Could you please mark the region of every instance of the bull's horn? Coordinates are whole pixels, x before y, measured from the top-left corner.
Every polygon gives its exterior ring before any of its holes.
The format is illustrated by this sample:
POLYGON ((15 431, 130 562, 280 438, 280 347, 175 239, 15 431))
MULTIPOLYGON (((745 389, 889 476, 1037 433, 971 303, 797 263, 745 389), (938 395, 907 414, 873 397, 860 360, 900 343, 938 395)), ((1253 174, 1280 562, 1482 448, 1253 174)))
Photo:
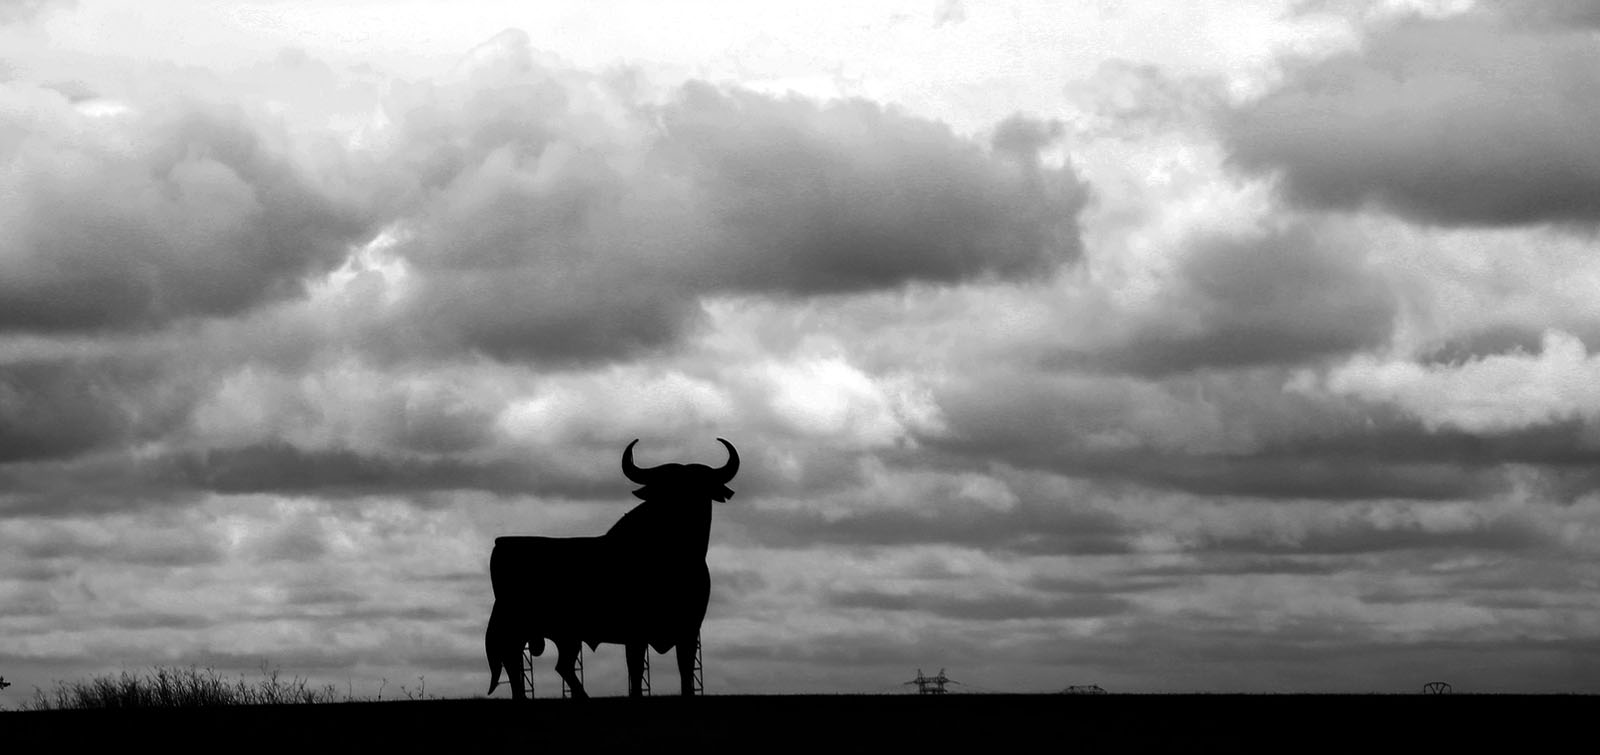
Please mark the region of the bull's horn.
POLYGON ((721 476, 722 483, 725 484, 733 479, 737 472, 740 464, 739 456, 733 445, 723 438, 716 439, 725 446, 728 452, 728 460, 723 467, 718 470, 721 476))
POLYGON ((622 467, 624 475, 631 481, 639 485, 647 485, 650 469, 642 469, 636 466, 633 459, 633 446, 640 441, 635 438, 625 449, 622 459, 622 467))

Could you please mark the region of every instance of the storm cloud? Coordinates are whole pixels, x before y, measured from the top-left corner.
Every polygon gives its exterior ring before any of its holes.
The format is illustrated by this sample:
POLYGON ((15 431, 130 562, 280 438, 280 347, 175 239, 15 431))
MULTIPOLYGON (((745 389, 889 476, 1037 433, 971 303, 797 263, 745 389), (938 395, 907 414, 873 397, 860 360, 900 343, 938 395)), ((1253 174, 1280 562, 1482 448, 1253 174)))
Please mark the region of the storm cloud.
POLYGON ((47 333, 143 330, 186 317, 228 317, 263 303, 301 296, 307 278, 329 272, 343 262, 350 246, 371 232, 370 220, 351 191, 301 163, 291 137, 257 112, 181 99, 125 104, 107 113, 86 112, 54 90, 13 82, 0 82, 0 156, 11 166, 0 178, 0 192, 9 198, 0 208, 0 331, 47 333))
POLYGON ((1399 303, 1388 282, 1370 266, 1363 240, 1318 223, 1302 222, 1256 235, 1240 237, 1203 237, 1194 240, 1169 292, 1151 311, 1130 317, 1135 324, 1124 343, 1112 345, 1088 360, 1137 374, 1155 376, 1208 367, 1229 368, 1305 362, 1355 352, 1383 344, 1391 332, 1399 303))
POLYGON ((802 296, 859 292, 917 282, 952 283, 982 277, 1017 279, 1043 276, 1080 256, 1076 217, 1089 193, 1069 167, 1049 168, 1038 157, 1060 132, 1018 116, 1000 123, 990 148, 955 135, 947 126, 862 100, 811 101, 692 82, 653 97, 629 76, 599 77, 546 69, 534 61, 525 34, 510 30, 476 50, 457 81, 399 92, 389 101, 391 152, 404 198, 395 253, 416 271, 414 289, 397 308, 396 317, 422 332, 423 341, 481 350, 501 358, 591 359, 632 354, 676 342, 697 319, 697 299, 712 294, 751 293, 802 296))
POLYGON ((1594 18, 1593 6, 1571 3, 1556 7, 1524 3, 1521 20, 1489 10, 1438 19, 1408 18, 1373 29, 1354 51, 1298 64, 1291 62, 1281 85, 1221 118, 1221 134, 1237 165, 1249 171, 1279 176, 1286 197, 1305 207, 1343 210, 1378 209, 1424 223, 1451 226, 1504 226, 1543 223, 1592 224, 1600 219, 1600 111, 1592 94, 1600 85, 1600 42, 1580 21, 1594 18))

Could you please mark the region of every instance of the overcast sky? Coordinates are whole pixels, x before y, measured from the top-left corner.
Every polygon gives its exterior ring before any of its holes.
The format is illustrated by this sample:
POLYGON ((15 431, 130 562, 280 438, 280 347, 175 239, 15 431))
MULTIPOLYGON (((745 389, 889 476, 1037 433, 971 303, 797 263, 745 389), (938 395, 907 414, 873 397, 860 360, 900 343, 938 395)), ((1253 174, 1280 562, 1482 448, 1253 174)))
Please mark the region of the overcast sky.
MULTIPOLYGON (((1124 692, 1414 692, 1435 679, 1475 692, 1600 692, 1600 354, 1600 1, 1299 0, 784 3, 0 0, 0 669, 8 708, 58 681, 167 664, 258 676, 263 665, 359 696, 479 696, 487 686, 488 554, 497 534, 599 535, 632 504, 619 454, 636 437, 640 464, 723 461, 719 435, 737 445, 744 463, 712 525, 704 676, 708 693, 883 692, 943 667, 969 691, 1044 692, 1084 683, 1124 692)), ((621 648, 604 645, 585 662, 594 694, 624 694, 621 648)), ((540 697, 559 689, 549 655, 536 668, 540 697)), ((657 689, 676 689, 671 655, 655 659, 657 689)))

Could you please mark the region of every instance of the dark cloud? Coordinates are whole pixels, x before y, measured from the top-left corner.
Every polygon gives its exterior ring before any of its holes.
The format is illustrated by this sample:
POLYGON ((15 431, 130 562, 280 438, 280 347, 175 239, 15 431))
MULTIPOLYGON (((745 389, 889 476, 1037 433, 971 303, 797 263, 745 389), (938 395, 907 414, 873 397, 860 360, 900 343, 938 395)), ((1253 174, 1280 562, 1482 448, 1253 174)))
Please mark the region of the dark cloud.
MULTIPOLYGON (((618 471, 616 450, 608 438, 598 457, 586 448, 548 450, 526 455, 506 448, 484 455, 415 453, 395 448, 354 448, 338 446, 306 446, 275 439, 250 444, 187 448, 109 448, 76 458, 0 463, 0 517, 62 517, 194 504, 209 494, 240 495, 260 494, 307 495, 338 499, 376 495, 399 495, 421 506, 450 506, 459 503, 451 494, 479 490, 498 496, 534 495, 565 500, 622 503, 634 501, 628 494, 632 487, 618 471)), ((316 553, 314 532, 286 533, 278 549, 287 554, 301 547, 316 553)), ((748 498, 753 487, 735 484, 748 498)))
MULTIPOLYGON (((1591 472, 1600 460, 1600 432, 1589 418, 1560 419, 1491 434, 1428 425, 1402 408, 1292 387, 1298 370, 1202 371, 1143 381, 1052 366, 1041 372, 1000 370, 974 374, 966 381, 947 381, 936 394, 945 428, 918 438, 927 450, 946 454, 924 457, 952 469, 980 468, 994 462, 1078 478, 1199 494, 1280 499, 1359 500, 1363 499, 1480 500, 1509 492, 1527 469, 1541 500, 1569 502, 1600 486, 1600 476, 1591 472)), ((1473 354, 1513 352, 1526 340, 1517 329, 1465 336, 1424 349, 1428 359, 1447 363, 1473 354)))
POLYGON ((1509 516, 1481 519, 1468 527, 1431 529, 1415 518, 1393 523, 1381 523, 1368 518, 1349 518, 1327 526, 1315 526, 1291 538, 1276 532, 1236 535, 1208 535, 1199 549, 1243 553, 1348 554, 1439 549, 1451 549, 1481 553, 1536 550, 1554 545, 1556 539, 1532 520, 1509 516))
POLYGON ((1014 116, 998 126, 991 154, 953 134, 946 126, 860 100, 823 104, 689 84, 659 113, 666 131, 656 153, 674 163, 668 171, 687 169, 716 233, 725 235, 703 272, 743 289, 781 293, 835 293, 890 287, 909 281, 953 282, 986 274, 1018 278, 1047 272, 1079 254, 1076 215, 1086 200, 1086 190, 1070 170, 1041 167, 1037 153, 1060 134, 1059 127, 1014 116))
POLYGON ((1546 16, 1547 24, 1510 23, 1493 13, 1476 13, 1442 19, 1408 19, 1372 31, 1358 50, 1303 65, 1291 64, 1283 83, 1266 95, 1227 114, 1221 121, 1222 134, 1236 164, 1250 171, 1280 174, 1285 195, 1303 206, 1349 210, 1374 206, 1420 222, 1456 226, 1501 226, 1551 222, 1593 223, 1600 219, 1600 105, 1591 95, 1600 85, 1600 41, 1581 23, 1594 17, 1593 4, 1566 3, 1545 13, 1525 3, 1526 16, 1546 16))
POLYGON ((233 316, 261 303, 301 295, 306 277, 331 270, 345 259, 349 246, 370 234, 370 221, 346 191, 325 185, 319 170, 303 167, 287 134, 242 109, 187 101, 138 103, 132 112, 102 117, 81 114, 57 91, 0 83, 0 97, 8 105, 0 119, 0 152, 10 167, 0 179, 0 192, 9 197, 0 214, 0 331, 60 332, 137 330, 157 327, 182 317, 233 316))
POLYGON ((1024 586, 1046 593, 1072 596, 1113 595, 1164 590, 1183 586, 1183 581, 1165 578, 1169 574, 1184 574, 1179 571, 1169 572, 1156 567, 1117 575, 1111 578, 1094 579, 1086 577, 1063 576, 1046 573, 1037 574, 1019 582, 1024 586))
POLYGON ((130 449, 95 453, 71 459, 22 462, 0 465, 0 517, 34 517, 57 518, 85 515, 100 515, 171 506, 186 506, 196 502, 199 496, 152 479, 151 460, 140 458, 130 449))
POLYGON ((41 85, 47 89, 52 90, 62 95, 70 103, 76 104, 96 100, 100 95, 94 88, 85 82, 77 80, 70 79, 41 85))
POLYGON ((769 661, 794 661, 810 668, 892 665, 898 670, 939 657, 977 657, 985 650, 980 643, 963 641, 943 635, 936 630, 924 630, 909 639, 894 633, 879 631, 844 631, 824 632, 804 638, 807 641, 781 644, 765 643, 756 644, 733 642, 718 647, 718 656, 734 660, 769 661))
POLYGON ((295 563, 313 563, 328 553, 327 535, 319 521, 315 517, 304 516, 291 520, 256 544, 255 552, 258 559, 269 561, 283 561, 295 563))
POLYGON ((1363 459, 1320 458, 1314 457, 1290 458, 1244 455, 1166 454, 1132 451, 1114 454, 1088 455, 1055 463, 1054 468, 1077 475, 1116 479, 1207 496, 1226 495, 1274 499, 1307 499, 1352 500, 1390 498, 1433 500, 1472 498, 1498 491, 1503 487, 1491 471, 1458 464, 1386 463, 1363 459))
POLYGON ((1240 555, 1231 553, 1197 552, 1195 562, 1135 569, 1132 573, 1141 576, 1170 577, 1194 577, 1212 575, 1232 576, 1265 575, 1297 575, 1326 576, 1347 571, 1352 567, 1349 563, 1326 558, 1322 555, 1262 556, 1251 554, 1240 555))
MULTIPOLYGON (((496 496, 533 495, 572 501, 628 503, 632 488, 617 467, 623 436, 609 433, 555 445, 518 446, 501 441, 470 449, 416 450, 412 434, 386 435, 358 447, 339 443, 299 443, 276 437, 236 444, 196 442, 188 429, 167 427, 168 437, 136 441, 127 434, 97 438, 82 452, 0 462, 0 518, 22 516, 58 517, 191 505, 214 493, 226 495, 277 494, 341 499, 374 495, 402 496, 421 506, 455 506, 462 491, 480 491, 496 496)), ((740 440, 747 461, 735 488, 744 500, 777 490, 812 493, 841 488, 840 478, 824 478, 816 471, 798 484, 775 471, 768 455, 740 440)), ((836 451, 816 456, 852 474, 860 456, 836 451)), ((653 443, 645 453, 662 459, 693 458, 700 450, 676 458, 653 443)), ((716 447, 707 463, 721 464, 716 447)))
POLYGON ((293 585, 287 589, 284 600, 286 606, 354 606, 366 601, 368 596, 346 587, 319 582, 319 583, 293 585))
POLYGON ((0 572, 0 577, 21 582, 40 582, 49 583, 72 576, 76 571, 75 567, 64 563, 53 561, 34 561, 8 568, 0 572))
POLYGON ((124 385, 106 372, 103 365, 93 365, 67 360, 0 363, 0 463, 72 456, 97 447, 117 445, 125 440, 134 423, 134 408, 130 406, 124 385))
POLYGON ((1512 23, 1539 27, 1572 28, 1582 29, 1600 27, 1600 3, 1595 0, 1501 0, 1482 10, 1491 13, 1495 13, 1512 23))
POLYGON ((1050 619, 1107 617, 1127 613, 1134 605, 1121 597, 1105 595, 1062 596, 1006 595, 1001 594, 964 596, 933 593, 894 593, 866 590, 862 591, 835 591, 826 596, 829 606, 845 609, 863 609, 888 612, 919 611, 946 618, 986 621, 1001 621, 1019 619, 1050 619))
POLYGON ((104 623, 116 628, 136 631, 158 629, 197 630, 215 628, 216 622, 212 619, 189 615, 168 613, 144 613, 111 617, 104 623))
MULTIPOLYGON (((755 484, 748 488, 733 483, 741 496, 716 512, 720 539, 735 546, 804 550, 822 547, 885 549, 923 545, 941 545, 1008 555, 1119 555, 1133 552, 1140 530, 1105 503, 1112 492, 1043 474, 991 468, 982 463, 968 467, 937 453, 905 452, 862 461, 842 482, 820 488, 787 489, 779 494, 755 484)), ((960 573, 935 559, 918 567, 919 579, 953 579, 960 573)))
POLYGON ((123 566, 179 567, 217 564, 223 560, 225 555, 221 547, 204 533, 175 524, 165 529, 158 525, 129 529, 108 525, 91 535, 84 532, 58 527, 49 527, 31 534, 28 539, 6 545, 7 549, 24 557, 36 564, 65 564, 108 563, 123 566))
POLYGON ((1270 372, 1255 381, 1241 374, 1183 376, 1145 385, 1108 376, 991 375, 968 386, 951 386, 938 397, 949 431, 920 439, 950 469, 1001 462, 1022 469, 1046 471, 1075 478, 1206 495, 1300 499, 1351 500, 1381 498, 1452 499, 1482 497, 1506 488, 1495 455, 1470 452, 1473 447, 1465 438, 1455 448, 1426 433, 1417 422, 1388 411, 1374 412, 1352 402, 1328 403, 1284 392, 1284 373, 1270 372), (1420 451, 1405 444, 1418 439, 1420 451))
POLYGON ((238 494, 260 492, 295 493, 314 492, 320 495, 334 496, 450 490, 485 490, 500 493, 535 492, 579 497, 616 496, 625 491, 626 484, 610 466, 592 476, 575 476, 570 472, 532 460, 497 460, 478 462, 455 457, 363 452, 349 449, 307 449, 282 441, 181 453, 150 462, 140 476, 165 486, 238 494))
POLYGON ((1382 278, 1366 265, 1366 252, 1359 242, 1317 223, 1297 223, 1257 238, 1214 238, 1198 240, 1181 267, 1179 282, 1162 302, 1159 312, 1138 324, 1126 342, 1087 358, 1135 374, 1156 376, 1207 367, 1224 369, 1266 364, 1296 364, 1324 357, 1349 353, 1384 343, 1390 335, 1399 299, 1382 278))
POLYGON ((761 544, 778 547, 809 548, 823 545, 890 546, 941 544, 1027 554, 1069 554, 1094 555, 1131 553, 1134 529, 1113 513, 1060 502, 1025 502, 1005 512, 978 505, 942 505, 930 500, 924 507, 907 509, 868 509, 833 515, 795 511, 728 511, 728 519, 747 529, 747 534, 761 544))
POLYGON ((1539 329, 1510 325, 1498 325, 1452 336, 1427 348, 1415 358, 1418 363, 1425 366, 1456 366, 1489 356, 1518 353, 1535 354, 1541 352, 1543 332, 1539 329))
POLYGON ((1448 429, 1429 430, 1416 421, 1385 411, 1364 413, 1364 424, 1331 428, 1326 432, 1287 439, 1262 455, 1287 459, 1343 459, 1352 462, 1380 464, 1386 460, 1397 465, 1454 465, 1463 468, 1482 468, 1498 464, 1525 464, 1558 468, 1591 466, 1600 463, 1600 447, 1592 440, 1586 423, 1580 420, 1557 422, 1489 436, 1448 429))
POLYGON ((6 601, 6 616, 19 618, 54 617, 60 612, 62 602, 47 585, 36 584, 32 585, 24 585, 8 594, 6 601))
POLYGON ((1065 132, 1064 125, 1059 121, 1041 121, 1021 114, 1017 114, 997 124, 991 136, 991 144, 996 151, 1012 155, 1018 160, 1038 168, 1039 152, 1060 140, 1065 132))
POLYGON ((768 581, 760 572, 752 570, 736 570, 722 569, 710 566, 712 590, 711 603, 721 605, 735 605, 743 601, 750 595, 768 587, 768 581))
POLYGON ((827 544, 892 546, 902 545, 945 544, 1022 553, 1097 555, 1133 552, 1132 531, 1107 512, 1091 512, 1041 504, 1013 514, 980 508, 921 513, 916 510, 868 510, 829 517, 816 513, 781 512, 747 516, 731 511, 730 516, 748 527, 750 536, 762 544, 805 549, 827 544))
POLYGON ((6 464, 68 460, 87 454, 121 448, 130 443, 154 440, 175 431, 186 420, 195 400, 193 377, 175 366, 171 360, 134 355, 54 356, 0 360, 0 476, 6 464))
POLYGON ((535 66, 524 34, 506 33, 481 50, 461 82, 398 92, 388 106, 395 124, 390 180, 400 198, 403 233, 395 248, 417 271, 414 295, 401 307, 398 339, 479 349, 498 356, 585 359, 629 354, 673 343, 696 318, 701 295, 736 292, 804 296, 893 288, 911 282, 952 283, 986 276, 1010 279, 1039 276, 1079 257, 1076 217, 1088 194, 1071 169, 1043 166, 1038 153, 1059 135, 1059 127, 1015 117, 1000 125, 991 150, 957 136, 945 125, 857 99, 819 103, 691 82, 658 101, 646 98, 630 78, 595 79, 535 66))

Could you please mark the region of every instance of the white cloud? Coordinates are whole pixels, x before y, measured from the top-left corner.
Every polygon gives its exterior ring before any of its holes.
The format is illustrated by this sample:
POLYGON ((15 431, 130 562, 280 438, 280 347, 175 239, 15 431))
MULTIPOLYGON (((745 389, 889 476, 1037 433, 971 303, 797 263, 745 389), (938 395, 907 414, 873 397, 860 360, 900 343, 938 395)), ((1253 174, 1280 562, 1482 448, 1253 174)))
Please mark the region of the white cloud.
POLYGON ((1459 364, 1423 365, 1409 360, 1359 356, 1329 372, 1323 385, 1334 393, 1394 404, 1415 416, 1431 430, 1450 428, 1477 434, 1494 434, 1573 419, 1591 419, 1600 413, 1600 355, 1590 355, 1582 341, 1566 332, 1552 331, 1544 333, 1540 353, 1491 354, 1459 364))
POLYGON ((557 448, 579 441, 594 441, 609 447, 636 437, 692 437, 701 433, 700 429, 720 427, 735 419, 737 405, 727 389, 710 380, 669 369, 662 371, 647 366, 610 368, 595 372, 555 376, 539 380, 526 394, 510 402, 499 415, 496 425, 513 442, 539 448, 557 448))
POLYGON ((944 423, 930 394, 911 380, 892 377, 877 379, 864 373, 839 356, 804 356, 790 360, 775 360, 754 368, 747 376, 756 394, 766 396, 766 406, 793 434, 850 448, 873 448, 893 445, 914 433, 937 433, 944 423))

